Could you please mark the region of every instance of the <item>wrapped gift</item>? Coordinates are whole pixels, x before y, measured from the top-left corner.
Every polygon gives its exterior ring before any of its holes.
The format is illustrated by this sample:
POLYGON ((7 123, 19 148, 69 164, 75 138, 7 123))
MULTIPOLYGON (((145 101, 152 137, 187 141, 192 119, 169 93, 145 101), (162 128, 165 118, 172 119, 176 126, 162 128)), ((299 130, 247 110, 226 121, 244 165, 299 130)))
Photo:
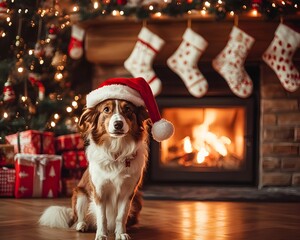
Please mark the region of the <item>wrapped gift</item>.
POLYGON ((72 134, 64 135, 57 137, 55 140, 57 153, 58 152, 72 150, 79 150, 84 149, 84 142, 80 134, 79 133, 76 133, 72 134))
POLYGON ((14 165, 14 154, 15 156, 14 150, 14 146, 9 144, 0 144, 0 166, 3 166, 14 165))
POLYGON ((49 198, 58 196, 60 188, 60 182, 62 161, 62 157, 58 155, 38 154, 16 154, 15 157, 16 182, 15 189, 15 197, 19 198, 34 197, 47 197, 49 198))
POLYGON ((12 197, 14 196, 15 184, 15 169, 8 169, 10 168, 2 167, 4 168, 0 168, 0 196, 12 197))
POLYGON ((55 154, 54 141, 54 133, 50 132, 42 132, 34 130, 29 130, 21 132, 6 136, 6 141, 10 144, 14 145, 15 154, 16 153, 40 154, 55 154))
POLYGON ((63 166, 68 169, 82 168, 86 168, 88 165, 87 159, 86 158, 85 151, 81 150, 82 151, 67 151, 62 153, 63 162, 63 166))

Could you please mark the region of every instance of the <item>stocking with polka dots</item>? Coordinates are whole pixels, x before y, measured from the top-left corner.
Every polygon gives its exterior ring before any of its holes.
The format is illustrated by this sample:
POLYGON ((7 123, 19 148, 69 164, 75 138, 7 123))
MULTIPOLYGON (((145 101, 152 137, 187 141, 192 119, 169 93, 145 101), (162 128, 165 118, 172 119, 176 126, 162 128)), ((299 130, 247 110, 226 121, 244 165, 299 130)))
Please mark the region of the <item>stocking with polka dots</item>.
POLYGON ((165 41, 145 27, 143 27, 140 32, 138 36, 138 40, 136 43, 134 48, 129 57, 125 60, 124 65, 125 69, 126 69, 135 77, 142 77, 146 80, 150 87, 154 96, 156 96, 161 92, 162 86, 161 80, 157 77, 155 72, 152 67, 153 61, 158 53, 164 45, 165 41))
POLYGON ((229 39, 225 47, 212 62, 213 67, 226 81, 230 88, 233 93, 239 97, 244 98, 249 97, 253 90, 253 84, 251 79, 247 73, 244 67, 244 63, 247 56, 254 42, 254 38, 249 35, 240 29, 238 27, 234 26, 230 33, 229 39))
POLYGON ((203 96, 207 92, 208 88, 208 84, 205 78, 198 68, 197 64, 199 59, 206 48, 208 44, 206 40, 201 36, 195 32, 191 28, 187 28, 183 36, 183 40, 180 45, 172 56, 167 59, 167 64, 171 70, 178 74, 184 83, 188 90, 190 94, 194 96, 199 98, 203 96))
POLYGON ((273 69, 280 81, 282 85, 287 91, 292 92, 296 91, 300 85, 300 76, 298 71, 293 63, 292 59, 295 52, 300 44, 300 34, 289 27, 281 23, 276 30, 275 35, 271 43, 267 49, 264 53, 262 57, 264 61, 267 65, 273 69))

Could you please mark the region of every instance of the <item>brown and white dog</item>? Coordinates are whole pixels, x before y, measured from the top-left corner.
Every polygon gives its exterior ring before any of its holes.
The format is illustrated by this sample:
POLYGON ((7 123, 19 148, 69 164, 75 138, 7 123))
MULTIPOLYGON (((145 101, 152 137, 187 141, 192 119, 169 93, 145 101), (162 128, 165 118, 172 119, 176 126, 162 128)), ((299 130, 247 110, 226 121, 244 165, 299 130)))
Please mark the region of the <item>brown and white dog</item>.
MULTIPOLYGON (((145 85, 144 79, 125 79, 125 83, 123 83, 123 79, 112 80, 112 85, 101 87, 101 92, 95 89, 87 98, 87 105, 79 121, 79 127, 87 144, 86 153, 89 165, 73 194, 72 201, 72 208, 53 206, 46 209, 40 219, 40 224, 45 226, 67 228, 73 225, 78 231, 84 232, 91 229, 96 229, 96 240, 103 240, 108 238, 108 234, 114 234, 116 239, 130 239, 126 231, 126 225, 136 224, 138 215, 141 209, 141 198, 137 192, 142 180, 148 157, 148 127, 153 119, 153 114, 157 114, 156 104, 151 106, 144 103, 145 96, 140 92, 132 92, 132 88, 139 88, 140 84, 145 85), (129 84, 133 81, 135 85, 128 87, 114 84, 129 84), (137 94, 138 98, 132 98, 133 94, 137 94)), ((164 121, 163 128, 170 125, 172 132, 160 137, 161 131, 151 134, 161 139, 170 137, 173 132, 173 125, 163 119, 159 119, 164 121)), ((144 92, 150 89, 147 84, 146 89, 142 88, 144 92)))

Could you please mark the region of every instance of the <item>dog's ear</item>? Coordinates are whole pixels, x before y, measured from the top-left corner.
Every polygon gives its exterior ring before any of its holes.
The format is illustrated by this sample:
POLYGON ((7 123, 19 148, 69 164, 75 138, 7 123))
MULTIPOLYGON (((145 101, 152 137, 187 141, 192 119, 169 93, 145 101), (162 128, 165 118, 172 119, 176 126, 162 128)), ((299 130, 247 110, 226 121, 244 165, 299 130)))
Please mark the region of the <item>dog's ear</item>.
POLYGON ((82 116, 81 114, 78 124, 78 127, 81 133, 85 134, 86 133, 91 129, 92 122, 93 120, 94 110, 90 108, 86 108, 86 106, 83 110, 82 116))
POLYGON ((149 114, 145 107, 141 106, 139 108, 138 106, 137 113, 137 121, 139 125, 140 126, 144 126, 144 122, 147 120, 149 120, 149 114))

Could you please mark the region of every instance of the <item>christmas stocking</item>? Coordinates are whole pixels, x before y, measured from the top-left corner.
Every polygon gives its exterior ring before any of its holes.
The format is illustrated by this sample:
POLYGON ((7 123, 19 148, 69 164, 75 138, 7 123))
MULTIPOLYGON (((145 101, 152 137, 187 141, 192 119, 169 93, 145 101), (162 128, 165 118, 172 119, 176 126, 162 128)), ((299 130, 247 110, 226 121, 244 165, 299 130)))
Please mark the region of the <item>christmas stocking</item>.
POLYGON ((167 64, 169 67, 171 69, 180 76, 187 88, 191 95, 198 97, 202 97, 206 93, 208 89, 208 85, 206 80, 202 74, 197 67, 197 63, 204 50, 205 50, 208 44, 206 40, 189 28, 187 28, 183 36, 183 41, 173 55, 167 60, 167 64))
POLYGON ((159 37, 153 33, 145 27, 143 27, 140 32, 138 36, 138 40, 131 54, 128 59, 124 63, 124 67, 135 77, 143 77, 147 81, 151 88, 153 95, 155 96, 159 94, 161 90, 162 86, 161 81, 156 75, 152 67, 153 60, 159 51, 160 51, 164 44, 164 40, 159 37))
POLYGON ((253 85, 252 81, 247 73, 244 68, 244 63, 250 49, 255 41, 253 37, 250 36, 244 32, 240 29, 234 26, 230 34, 229 40, 226 45, 224 49, 219 54, 212 62, 213 67, 219 74, 223 76, 233 93, 238 96, 243 98, 248 97, 252 93, 253 89, 253 85))
POLYGON ((263 55, 262 58, 275 72, 281 83, 286 90, 292 92, 296 91, 300 85, 300 76, 298 71, 292 62, 292 58, 295 52, 300 44, 300 33, 294 31, 294 30, 283 24, 280 24, 277 29, 274 37, 271 43, 263 55))
POLYGON ((72 59, 77 60, 81 58, 83 54, 83 39, 85 34, 85 30, 76 25, 73 25, 72 27, 71 34, 71 38, 68 47, 68 51, 69 55, 72 59))

